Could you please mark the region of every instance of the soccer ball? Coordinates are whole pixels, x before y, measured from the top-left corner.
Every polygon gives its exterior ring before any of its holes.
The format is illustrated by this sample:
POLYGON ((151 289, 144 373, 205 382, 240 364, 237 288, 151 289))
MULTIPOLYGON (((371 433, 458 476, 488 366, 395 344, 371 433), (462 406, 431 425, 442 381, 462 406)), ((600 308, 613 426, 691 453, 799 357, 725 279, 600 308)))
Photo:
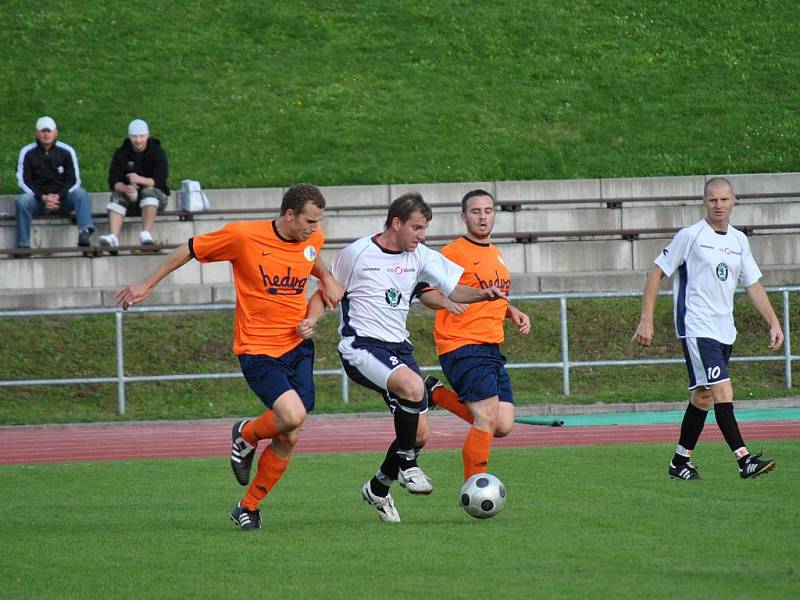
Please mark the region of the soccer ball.
POLYGON ((467 513, 476 518, 484 519, 492 517, 499 513, 505 505, 507 497, 505 486, 496 476, 486 473, 479 473, 469 478, 464 484, 461 490, 460 501, 461 505, 467 513))

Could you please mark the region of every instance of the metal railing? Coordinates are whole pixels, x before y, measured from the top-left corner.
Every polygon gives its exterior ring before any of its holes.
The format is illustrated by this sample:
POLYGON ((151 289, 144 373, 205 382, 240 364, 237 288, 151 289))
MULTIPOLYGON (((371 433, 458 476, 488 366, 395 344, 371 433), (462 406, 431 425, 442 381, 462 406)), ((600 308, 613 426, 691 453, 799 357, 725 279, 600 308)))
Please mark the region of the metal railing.
MULTIPOLYGON (((115 317, 116 371, 114 376, 50 379, 0 380, 0 387, 45 385, 102 384, 117 383, 118 414, 125 415, 126 383, 164 381, 185 381, 207 379, 233 379, 242 377, 240 372, 129 376, 125 374, 123 320, 125 312, 117 308, 87 308, 83 309, 64 309, 0 311, 0 317, 23 317, 111 314, 115 317)), ((508 363, 505 368, 562 369, 562 389, 565 396, 570 395, 570 369, 584 367, 625 366, 684 363, 684 358, 574 361, 570 359, 569 330, 567 302, 571 299, 640 297, 640 292, 596 292, 592 293, 547 293, 512 295, 511 300, 558 300, 560 308, 560 349, 561 357, 560 361, 508 363)), ((743 356, 733 357, 732 361, 750 362, 783 361, 785 366, 785 387, 792 388, 792 362, 800 359, 800 355, 792 355, 791 346, 790 293, 800 292, 800 286, 766 287, 769 293, 781 293, 785 339, 782 355, 743 356)), ((233 304, 206 304, 145 307, 131 307, 127 313, 157 313, 233 310, 233 304)), ((343 369, 314 369, 314 376, 339 376, 343 403, 349 403, 349 381, 343 369)), ((439 371, 439 366, 427 365, 420 367, 422 371, 439 371)), ((663 290, 659 295, 669 296, 673 293, 663 290)))

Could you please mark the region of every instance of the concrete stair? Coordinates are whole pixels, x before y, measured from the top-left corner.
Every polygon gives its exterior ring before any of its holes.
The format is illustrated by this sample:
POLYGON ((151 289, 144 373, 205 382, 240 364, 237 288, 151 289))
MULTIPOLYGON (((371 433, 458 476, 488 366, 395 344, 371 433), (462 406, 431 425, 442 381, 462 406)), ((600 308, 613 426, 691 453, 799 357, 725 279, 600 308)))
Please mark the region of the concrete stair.
MULTIPOLYGON (((514 277, 514 292, 641 290, 645 273, 671 236, 667 234, 644 234, 635 239, 588 235, 588 231, 683 227, 704 215, 699 199, 706 176, 652 178, 331 187, 323 188, 329 206, 323 224, 328 240, 350 240, 382 229, 387 202, 406 191, 418 190, 435 209, 428 235, 455 237, 463 232, 458 203, 464 192, 480 187, 496 194, 498 201, 542 201, 546 204, 523 204, 518 210, 498 212, 495 230, 497 242, 514 277), (535 231, 538 238, 525 244, 513 239, 535 231), (570 232, 549 237, 548 232, 570 232)), ((0 258, 0 308, 111 305, 116 286, 141 279, 163 259, 164 253, 93 257, 57 256, 22 259, 0 258)), ((800 177, 800 173, 729 176, 741 198, 733 213, 734 224, 775 226, 800 223, 800 177), (747 194, 775 194, 767 198, 747 197, 747 194)), ((263 208, 263 213, 240 215, 199 215, 192 221, 182 221, 174 216, 160 216, 154 234, 159 243, 176 244, 237 219, 272 218, 277 214, 283 192, 281 188, 207 191, 214 209, 263 208)), ((197 303, 233 301, 230 265, 190 263, 168 277, 151 298, 150 303, 197 303)), ((769 285, 800 283, 800 268, 795 265, 800 254, 800 234, 796 228, 776 229, 750 236, 751 247, 769 285)), ((76 244, 77 231, 67 218, 35 220, 32 235, 34 247, 72 247, 76 244)), ((14 221, 0 221, 0 247, 12 248, 15 241, 14 221)), ((121 244, 138 244, 139 219, 132 219, 123 230, 121 244)), ((93 212, 104 214, 108 193, 92 193, 93 212)), ((13 213, 14 196, 0 196, 0 213, 13 213)), ((329 244, 322 252, 328 262, 343 244, 329 244)), ((108 231, 104 217, 97 220, 98 234, 108 231)), ((167 209, 176 208, 176 194, 172 195, 167 209)))

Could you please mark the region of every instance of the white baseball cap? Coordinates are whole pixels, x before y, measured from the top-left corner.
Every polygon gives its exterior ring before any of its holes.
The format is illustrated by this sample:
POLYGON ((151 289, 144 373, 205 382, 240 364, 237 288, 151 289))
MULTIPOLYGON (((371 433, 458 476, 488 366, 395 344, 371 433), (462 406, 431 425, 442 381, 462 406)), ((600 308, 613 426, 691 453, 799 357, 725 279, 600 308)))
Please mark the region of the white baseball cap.
POLYGON ((144 135, 149 134, 149 129, 147 124, 144 120, 140 119, 136 119, 131 121, 128 128, 128 135, 144 135))
POLYGON ((57 128, 55 121, 51 117, 47 116, 43 116, 37 120, 36 125, 36 131, 47 130, 56 130, 57 128))

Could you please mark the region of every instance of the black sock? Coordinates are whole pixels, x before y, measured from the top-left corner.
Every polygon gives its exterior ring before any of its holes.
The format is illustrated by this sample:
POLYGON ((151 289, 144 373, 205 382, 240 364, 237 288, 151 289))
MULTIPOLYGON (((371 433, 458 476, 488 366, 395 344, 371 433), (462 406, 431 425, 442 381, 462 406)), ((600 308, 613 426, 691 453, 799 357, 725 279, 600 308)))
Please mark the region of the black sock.
POLYGON ((406 401, 400 400, 400 405, 394 410, 394 422, 397 447, 395 452, 399 467, 404 470, 415 465, 415 447, 419 416, 419 406, 418 402, 411 410, 406 410, 403 405, 406 401), (417 412, 410 412, 415 408, 417 412))
POLYGON ((677 466, 689 462, 691 456, 680 452, 691 453, 696 446, 704 426, 707 415, 707 411, 702 410, 690 402, 685 412, 681 427, 679 442, 679 448, 676 452, 673 458, 673 463, 677 466))
POLYGON ((388 495, 390 487, 381 482, 377 477, 373 477, 370 481, 370 488, 373 494, 377 496, 384 497, 388 495))
POLYGON ((396 454, 398 446, 396 437, 389 448, 385 456, 384 462, 381 464, 380 470, 388 479, 393 481, 397 479, 399 467, 396 454))
POLYGON ((737 460, 742 467, 749 455, 746 450, 735 415, 732 402, 719 403, 714 405, 716 419, 718 426, 730 448, 737 456, 737 460))

